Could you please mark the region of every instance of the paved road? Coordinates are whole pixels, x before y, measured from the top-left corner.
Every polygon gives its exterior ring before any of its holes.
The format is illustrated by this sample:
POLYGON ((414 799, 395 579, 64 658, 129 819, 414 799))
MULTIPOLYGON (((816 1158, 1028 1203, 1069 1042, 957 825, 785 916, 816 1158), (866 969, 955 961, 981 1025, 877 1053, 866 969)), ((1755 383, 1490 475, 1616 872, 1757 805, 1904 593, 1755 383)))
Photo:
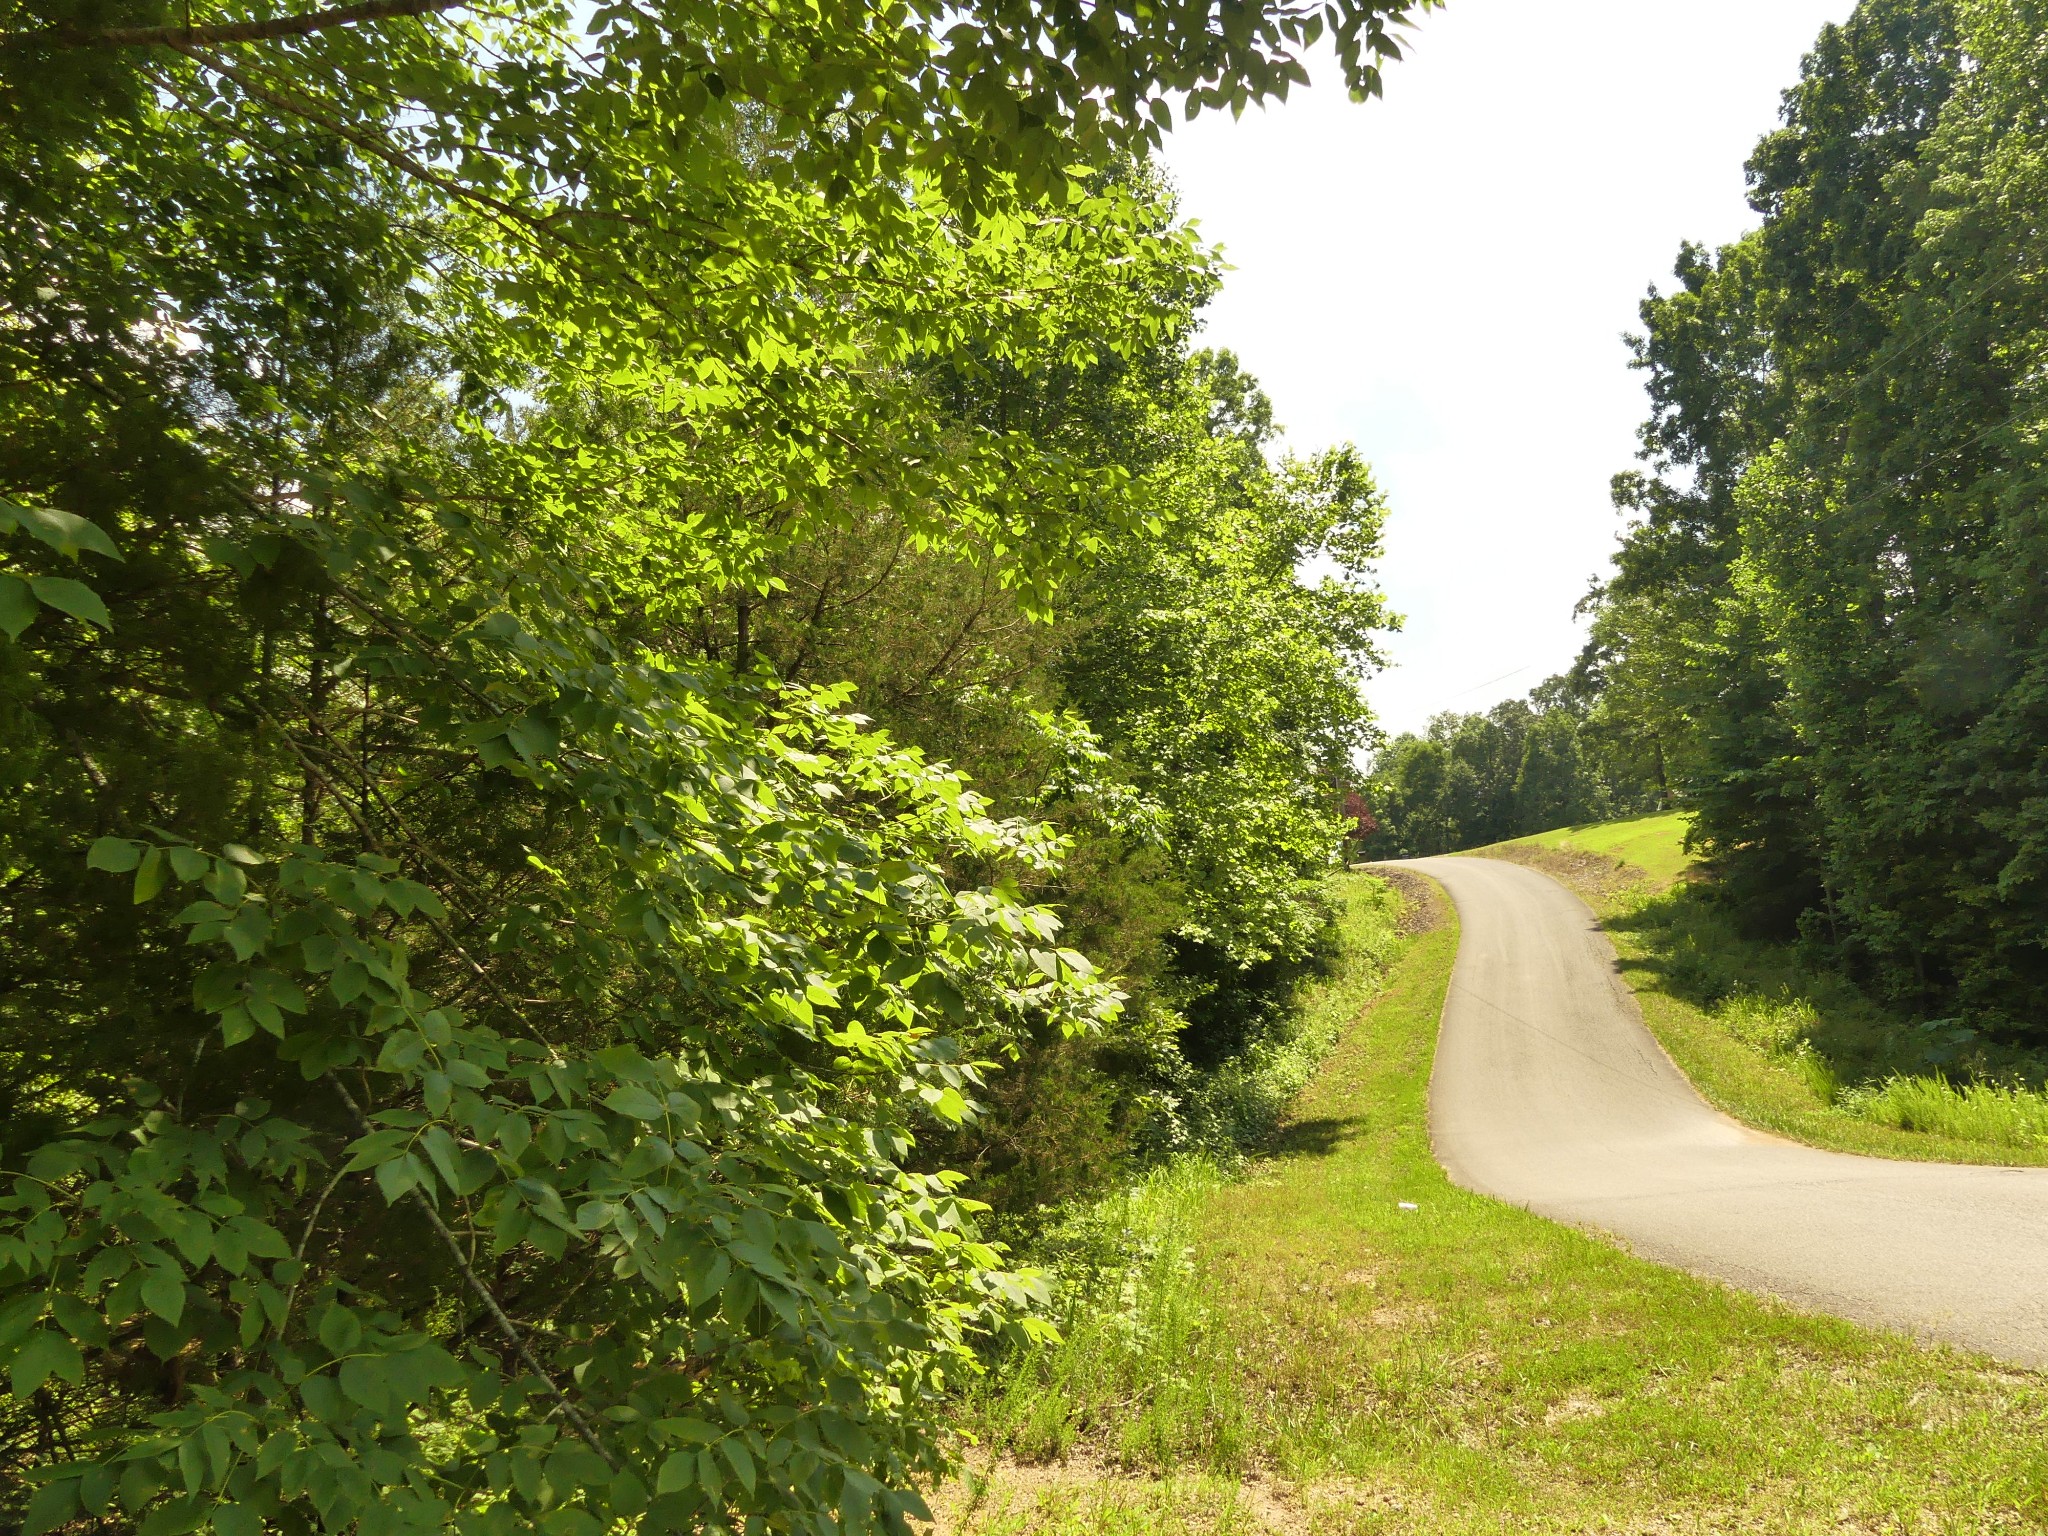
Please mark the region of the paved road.
POLYGON ((1431 1092, 1431 1123, 1437 1156, 1456 1182, 1564 1222, 1617 1235, 1635 1252, 1798 1305, 1972 1347, 2015 1363, 2048 1369, 2048 1170, 1905 1163, 1818 1151, 1746 1128, 1707 1106, 1646 1030, 1607 939, 1579 898, 1536 870, 1500 861, 1439 857, 1410 863, 1441 883, 1458 907, 1463 936, 1443 1017, 1431 1092))

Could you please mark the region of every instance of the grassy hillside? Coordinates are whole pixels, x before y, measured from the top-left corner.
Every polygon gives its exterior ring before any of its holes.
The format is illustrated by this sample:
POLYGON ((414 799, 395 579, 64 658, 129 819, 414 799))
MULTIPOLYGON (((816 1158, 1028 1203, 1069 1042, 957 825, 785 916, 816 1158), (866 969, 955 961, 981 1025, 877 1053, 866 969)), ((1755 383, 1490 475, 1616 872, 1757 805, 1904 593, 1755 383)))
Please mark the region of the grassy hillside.
POLYGON ((1683 847, 1685 818, 1676 813, 1562 829, 1471 852, 1541 867, 1579 892, 1603 919, 1649 1027, 1710 1102, 1748 1123, 1822 1147, 1894 1158, 2008 1164, 2048 1164, 2048 1061, 1983 1040, 1949 1020, 1918 1020, 1881 1007, 1837 973, 1806 963, 1795 946, 1746 940, 1710 888, 1679 882, 1693 864, 1683 847))
POLYGON ((1641 871, 1651 882, 1665 886, 1676 880, 1694 862, 1683 846, 1689 819, 1683 812, 1667 812, 1609 822, 1585 824, 1534 835, 1500 847, 1526 846, 1597 855, 1615 860, 1641 871))
POLYGON ((2048 1509, 2048 1383, 1833 1320, 1809 1318, 1633 1257, 1604 1242, 1450 1185, 1431 1156, 1424 1107, 1437 1025, 1458 935, 1450 916, 1407 943, 1377 1001, 1352 1022, 1297 1107, 1273 1156, 1238 1181, 1186 1164, 1099 1208, 1077 1234, 1066 1342, 1018 1362, 973 1410, 976 1474, 939 1500, 946 1536, 1113 1536, 1161 1533, 1663 1533, 1984 1532, 2041 1528, 2048 1509))

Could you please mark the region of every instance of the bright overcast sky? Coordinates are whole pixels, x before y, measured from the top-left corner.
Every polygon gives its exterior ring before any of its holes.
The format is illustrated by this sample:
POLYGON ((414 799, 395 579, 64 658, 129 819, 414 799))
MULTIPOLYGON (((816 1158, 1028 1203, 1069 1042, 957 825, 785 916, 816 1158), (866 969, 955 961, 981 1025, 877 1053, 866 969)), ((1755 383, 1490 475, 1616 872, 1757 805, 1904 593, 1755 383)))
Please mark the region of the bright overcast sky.
POLYGON ((1664 286, 1681 239, 1723 243, 1751 225, 1741 168, 1823 23, 1847 18, 1849 0, 1454 0, 1414 30, 1408 58, 1387 70, 1385 99, 1356 106, 1334 82, 1334 63, 1311 69, 1318 84, 1280 107, 1202 118, 1170 135, 1166 152, 1187 212, 1235 266, 1209 315, 1206 344, 1233 348, 1263 383, 1298 450, 1350 439, 1372 460, 1393 509, 1381 582, 1408 623, 1389 647, 1395 666, 1368 686, 1388 730, 1418 729, 1439 709, 1481 710, 1570 665, 1581 639, 1571 608, 1606 562, 1619 523, 1606 495, 1609 477, 1632 464, 1644 396, 1621 339, 1648 284, 1664 286))

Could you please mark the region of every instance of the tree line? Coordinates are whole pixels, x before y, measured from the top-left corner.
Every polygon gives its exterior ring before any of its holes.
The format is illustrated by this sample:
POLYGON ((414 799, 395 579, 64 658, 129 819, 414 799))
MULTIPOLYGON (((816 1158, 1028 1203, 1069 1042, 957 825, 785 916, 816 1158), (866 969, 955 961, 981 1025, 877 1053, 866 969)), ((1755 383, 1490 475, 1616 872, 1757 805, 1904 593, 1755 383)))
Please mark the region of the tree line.
POLYGON ((1906 1008, 1967 1018, 2008 1040, 2042 1042, 2048 1011, 2048 426, 2048 120, 2042 113, 2048 10, 2034 0, 1865 0, 1846 23, 1824 31, 1785 102, 1784 120, 1747 163, 1757 229, 1719 250, 1685 247, 1671 292, 1650 294, 1634 349, 1653 404, 1642 434, 1645 467, 1617 479, 1616 500, 1632 519, 1612 573, 1591 598, 1592 639, 1579 673, 1599 695, 1591 719, 1657 747, 1722 892, 1756 929, 1803 940, 1906 1008))
POLYGON ((1194 7, 676 0, 590 6, 402 0, 330 8, 26 0, 0 26, 0 1272, 0 1524, 192 1532, 902 1532, 946 1456, 942 1405, 1000 1342, 1042 1336, 1043 1281, 989 1240, 1140 1157, 1200 1135, 1201 1092, 1322 944, 1351 761, 1372 735, 1357 679, 1377 663, 1380 495, 1354 451, 1275 456, 1270 406, 1235 361, 1194 341, 1217 272, 1147 160, 1172 118, 1283 95, 1326 36, 1354 93, 1372 95, 1415 0, 1194 7))
POLYGON ((1548 679, 1523 699, 1510 700, 1483 712, 1440 712, 1423 733, 1402 733, 1375 752, 1371 770, 1352 808, 1357 847, 1368 859, 1420 857, 1479 847, 1561 827, 1663 809, 1674 801, 1654 740, 1621 728, 1597 708, 1599 696, 1576 671, 1548 679))

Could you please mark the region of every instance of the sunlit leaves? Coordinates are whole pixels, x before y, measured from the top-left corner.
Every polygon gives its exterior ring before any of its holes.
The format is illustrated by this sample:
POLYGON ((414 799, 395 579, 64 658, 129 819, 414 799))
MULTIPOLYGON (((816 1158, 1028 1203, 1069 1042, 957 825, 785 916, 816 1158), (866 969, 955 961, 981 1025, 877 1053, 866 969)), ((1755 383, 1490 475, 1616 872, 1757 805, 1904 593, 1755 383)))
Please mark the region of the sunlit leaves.
MULTIPOLYGON (((39 607, 52 609, 104 630, 113 627, 103 599, 86 584, 70 577, 0 571, 0 630, 17 639, 36 618, 39 607)), ((118 561, 121 557, 112 539, 98 525, 70 513, 22 505, 0 498, 0 535, 13 530, 25 533, 73 562, 86 552, 118 561)))
POLYGON ((37 1088, 38 1136, 0 1201, 0 1298, 17 1386, 92 1429, 76 1463, 44 1470, 31 1525, 91 1515, 156 1531, 647 1529, 898 1530, 942 1457, 934 1406, 994 1335, 1018 1335, 1043 1293, 977 1238, 956 1177, 917 1171, 916 1137, 974 1119, 981 1058, 1035 1032, 1085 1034, 1116 1015, 1118 995, 1017 887, 1058 868, 1060 835, 1001 817, 959 777, 865 727, 843 689, 785 686, 686 639, 707 599, 776 592, 775 553, 863 513, 887 511, 922 548, 959 550, 1038 615, 1125 530, 1158 527, 1126 464, 948 411, 932 397, 937 370, 1083 368, 1176 335, 1211 265, 1144 182, 1104 168, 1161 131, 1169 94, 1230 106, 1283 88, 1320 13, 1363 84, 1401 5, 1047 12, 1005 2, 971 14, 875 5, 758 10, 670 3, 433 16, 145 51, 8 39, 0 70, 25 129, 9 140, 11 255, 36 281, 6 342, 31 386, 0 402, 23 452, 20 495, 94 511, 90 518, 8 504, 0 621, 50 793, 25 891, 98 948, 51 995, 69 1048, 99 1032, 136 1057, 37 1088))

